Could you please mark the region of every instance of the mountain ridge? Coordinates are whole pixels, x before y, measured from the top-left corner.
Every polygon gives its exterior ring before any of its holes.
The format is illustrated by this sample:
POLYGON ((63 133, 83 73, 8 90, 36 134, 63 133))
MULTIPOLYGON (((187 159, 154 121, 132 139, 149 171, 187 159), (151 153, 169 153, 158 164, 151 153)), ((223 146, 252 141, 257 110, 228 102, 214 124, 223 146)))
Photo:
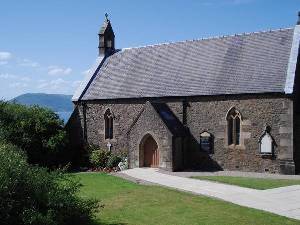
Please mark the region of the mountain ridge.
POLYGON ((56 112, 69 112, 73 111, 73 105, 71 100, 72 96, 73 95, 56 94, 36 93, 27 93, 18 96, 9 101, 14 102, 28 106, 37 105, 41 107, 45 107, 50 109, 56 112))

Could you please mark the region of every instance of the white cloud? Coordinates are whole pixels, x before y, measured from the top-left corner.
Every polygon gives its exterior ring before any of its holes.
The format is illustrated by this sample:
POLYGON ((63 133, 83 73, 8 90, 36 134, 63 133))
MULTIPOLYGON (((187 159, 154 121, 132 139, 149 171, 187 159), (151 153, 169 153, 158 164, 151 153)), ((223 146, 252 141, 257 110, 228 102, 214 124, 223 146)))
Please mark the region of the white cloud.
POLYGON ((33 61, 28 59, 23 59, 23 61, 22 59, 20 63, 19 61, 19 65, 22 66, 31 67, 35 68, 40 66, 39 63, 33 61))
POLYGON ((11 59, 12 58, 12 54, 9 52, 0 52, 0 61, 7 61, 11 59))
POLYGON ((90 73, 90 69, 88 69, 84 71, 81 73, 85 76, 89 74, 90 73))
POLYGON ((0 75, 0 79, 6 79, 15 80, 17 79, 24 82, 28 82, 31 81, 31 78, 30 78, 26 76, 19 76, 12 74, 7 73, 3 73, 1 74, 0 75))
POLYGON ((66 86, 69 86, 69 82, 66 81, 60 78, 54 80, 41 82, 38 86, 39 89, 56 90, 63 89, 61 90, 65 89, 66 86))
POLYGON ((68 82, 60 78, 59 78, 55 80, 53 80, 50 82, 51 86, 55 87, 53 88, 58 88, 59 86, 68 84, 68 82))
POLYGON ((23 77, 19 80, 27 82, 31 81, 31 78, 27 77, 23 77))
POLYGON ((48 74, 51 75, 67 75, 71 73, 72 71, 72 69, 68 67, 69 68, 63 68, 56 66, 52 66, 48 67, 48 74))
POLYGON ((42 83, 38 85, 37 88, 42 89, 43 89, 49 85, 48 83, 42 83))
POLYGON ((80 84, 80 80, 71 79, 73 77, 68 77, 69 79, 65 79, 66 75, 73 73, 72 68, 65 66, 58 66, 54 64, 53 66, 43 65, 30 59, 20 57, 13 55, 9 52, 0 51, 0 100, 2 95, 5 99, 9 99, 21 93, 28 92, 35 92, 56 93, 69 94, 73 92, 76 87, 80 84), (47 76, 47 74, 52 75, 58 75, 53 77, 47 76))
POLYGON ((79 80, 75 80, 77 81, 73 81, 71 85, 73 88, 77 88, 81 83, 83 81, 79 80))
POLYGON ((3 65, 9 64, 8 63, 8 61, 0 61, 0 66, 3 65))
POLYGON ((16 82, 14 83, 9 84, 9 87, 14 88, 23 88, 28 86, 26 83, 16 82))
POLYGON ((17 76, 12 74, 4 73, 5 74, 0 74, 0 78, 5 79, 13 79, 17 78, 17 76))
POLYGON ((44 82, 42 83, 37 86, 39 89, 43 89, 47 87, 49 84, 50 83, 44 82))

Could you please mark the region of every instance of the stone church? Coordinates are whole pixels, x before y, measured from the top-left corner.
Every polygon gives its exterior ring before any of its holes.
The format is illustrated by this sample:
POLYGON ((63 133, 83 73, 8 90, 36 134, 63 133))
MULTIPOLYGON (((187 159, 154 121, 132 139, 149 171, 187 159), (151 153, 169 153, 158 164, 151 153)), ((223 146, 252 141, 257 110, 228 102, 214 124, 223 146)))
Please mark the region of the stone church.
POLYGON ((156 167, 172 171, 189 170, 211 171, 216 170, 233 170, 291 174, 300 173, 300 119, 299 92, 300 62, 299 58, 300 18, 295 27, 290 28, 232 35, 122 49, 115 48, 115 35, 110 21, 107 16, 99 32, 99 54, 95 63, 73 97, 74 111, 67 125, 74 148, 80 148, 92 144, 108 151, 128 153, 129 168, 140 167, 156 167))

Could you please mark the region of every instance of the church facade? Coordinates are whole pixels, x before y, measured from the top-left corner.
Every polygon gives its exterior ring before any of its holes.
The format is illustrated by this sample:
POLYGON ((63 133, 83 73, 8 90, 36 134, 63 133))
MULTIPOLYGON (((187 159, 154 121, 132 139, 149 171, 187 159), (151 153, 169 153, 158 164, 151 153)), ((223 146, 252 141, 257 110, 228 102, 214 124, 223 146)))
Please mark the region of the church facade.
POLYGON ((162 44, 119 50, 115 48, 114 34, 110 21, 106 18, 99 34, 99 55, 94 66, 73 97, 75 108, 67 126, 74 147, 82 148, 86 145, 92 144, 109 151, 124 152, 128 154, 129 167, 155 167, 174 171, 191 169, 204 171, 221 170, 234 170, 290 174, 300 173, 300 135, 299 78, 300 74, 299 59, 300 20, 295 27, 291 28, 179 42, 162 44))

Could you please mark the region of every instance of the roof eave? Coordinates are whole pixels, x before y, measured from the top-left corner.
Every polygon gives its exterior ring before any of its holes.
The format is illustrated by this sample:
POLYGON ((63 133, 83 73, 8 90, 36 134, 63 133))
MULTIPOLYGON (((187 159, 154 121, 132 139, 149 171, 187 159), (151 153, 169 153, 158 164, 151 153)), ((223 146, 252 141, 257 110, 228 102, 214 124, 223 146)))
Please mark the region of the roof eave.
POLYGON ((84 98, 80 99, 80 101, 85 102, 106 101, 113 101, 134 100, 141 100, 148 101, 158 99, 174 99, 172 98, 181 99, 185 99, 190 98, 188 99, 197 98, 201 97, 199 98, 206 97, 204 98, 214 97, 216 98, 223 97, 244 96, 263 96, 270 95, 282 97, 286 96, 287 97, 292 97, 294 93, 286 93, 283 91, 280 91, 276 92, 262 92, 242 93, 222 94, 201 95, 182 95, 154 96, 141 96, 137 97, 137 96, 130 97, 126 97, 106 98, 95 98, 91 99, 91 98, 88 99, 84 98))

